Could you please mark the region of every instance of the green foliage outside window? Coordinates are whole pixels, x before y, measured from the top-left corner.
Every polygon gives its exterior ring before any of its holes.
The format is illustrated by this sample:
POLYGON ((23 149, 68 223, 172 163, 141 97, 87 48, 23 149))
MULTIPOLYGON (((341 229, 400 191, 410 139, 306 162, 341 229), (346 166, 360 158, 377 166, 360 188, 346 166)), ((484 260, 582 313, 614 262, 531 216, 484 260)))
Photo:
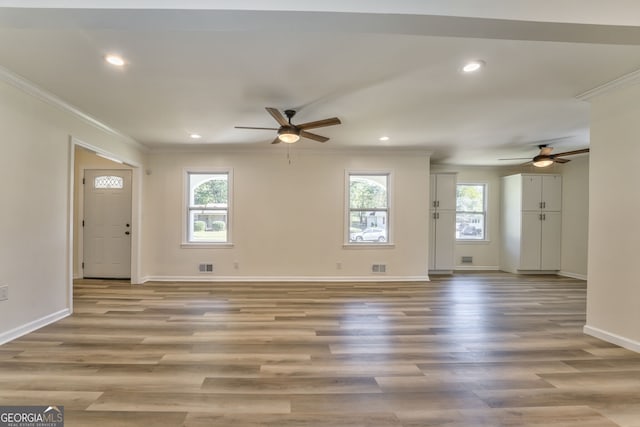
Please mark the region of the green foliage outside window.
POLYGON ((222 204, 227 204, 228 200, 228 185, 227 180, 214 179, 205 182, 194 189, 194 204, 198 206, 202 206, 222 204))
POLYGON ((386 189, 380 185, 370 181, 358 180, 352 179, 350 182, 350 208, 355 209, 362 209, 387 208, 387 193, 386 189))

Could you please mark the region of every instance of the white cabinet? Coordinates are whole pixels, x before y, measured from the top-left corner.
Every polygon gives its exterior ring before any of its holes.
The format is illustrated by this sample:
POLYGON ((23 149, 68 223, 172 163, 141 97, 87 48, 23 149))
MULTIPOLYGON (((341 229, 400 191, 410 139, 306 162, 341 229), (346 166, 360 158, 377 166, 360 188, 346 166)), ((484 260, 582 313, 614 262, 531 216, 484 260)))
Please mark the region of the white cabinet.
POLYGON ((522 211, 536 211, 540 210, 553 211, 561 211, 562 201, 562 196, 561 175, 545 175, 521 174, 522 186, 522 211))
POLYGON ((500 266, 502 270, 514 273, 532 271, 556 271, 560 269, 560 265, 562 187, 560 175, 532 174, 518 174, 502 178, 501 236, 502 241, 500 266))
POLYGON ((523 270, 560 270, 561 219, 561 212, 540 212, 526 211, 522 213, 522 238, 521 245, 520 264, 518 269, 523 270))
POLYGON ((428 268, 430 273, 452 273, 454 266, 456 207, 456 174, 452 173, 431 174, 430 179, 430 239, 428 268))

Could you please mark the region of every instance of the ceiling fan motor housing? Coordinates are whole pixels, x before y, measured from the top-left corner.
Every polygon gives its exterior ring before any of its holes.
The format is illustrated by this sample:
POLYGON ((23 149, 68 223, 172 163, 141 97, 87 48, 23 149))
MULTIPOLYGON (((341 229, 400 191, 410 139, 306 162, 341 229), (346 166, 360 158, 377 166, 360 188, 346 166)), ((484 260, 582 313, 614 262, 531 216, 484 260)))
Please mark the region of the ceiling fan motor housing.
POLYGON ((541 155, 538 155, 533 158, 533 162, 537 162, 545 160, 553 160, 554 158, 554 156, 550 155, 545 155, 539 154, 541 155))

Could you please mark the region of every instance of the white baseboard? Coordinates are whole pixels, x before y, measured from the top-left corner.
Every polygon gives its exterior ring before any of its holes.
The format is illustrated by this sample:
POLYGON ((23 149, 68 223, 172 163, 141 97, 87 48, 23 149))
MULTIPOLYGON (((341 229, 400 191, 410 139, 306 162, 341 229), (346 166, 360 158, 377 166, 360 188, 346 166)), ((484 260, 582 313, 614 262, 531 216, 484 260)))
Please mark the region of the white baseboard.
POLYGON ((587 275, 586 275, 575 273, 568 272, 564 271, 560 271, 559 273, 558 271, 558 275, 565 277, 577 279, 586 281, 587 279, 587 275))
POLYGON ((584 325, 583 332, 586 334, 600 339, 620 346, 632 351, 640 353, 640 342, 635 341, 621 336, 616 334, 611 333, 598 328, 592 327, 588 325, 584 325))
POLYGON ((0 334, 0 345, 8 342, 34 331, 69 316, 72 312, 68 309, 64 309, 28 323, 8 331, 0 334))
POLYGON ((140 283, 145 283, 150 281, 169 282, 416 282, 429 281, 429 276, 388 276, 384 275, 368 276, 227 276, 200 275, 196 276, 143 276, 140 283))
POLYGON ((482 266, 468 265, 470 266, 464 265, 456 265, 454 270, 465 271, 499 271, 499 266, 482 266))

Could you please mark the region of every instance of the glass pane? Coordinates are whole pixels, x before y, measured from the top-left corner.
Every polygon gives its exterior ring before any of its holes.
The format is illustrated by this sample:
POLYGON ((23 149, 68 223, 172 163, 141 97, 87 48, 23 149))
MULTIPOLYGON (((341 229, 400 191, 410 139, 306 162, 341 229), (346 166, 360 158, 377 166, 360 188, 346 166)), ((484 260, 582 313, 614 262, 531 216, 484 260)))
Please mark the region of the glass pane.
POLYGON ((456 216, 456 238, 460 239, 481 240, 485 240, 485 233, 484 214, 464 214, 458 213, 456 216))
POLYGON ((387 196, 388 175, 349 175, 349 203, 351 209, 384 209, 388 207, 388 194, 387 196))
POLYGON ((386 211, 350 211, 350 222, 349 243, 355 243, 388 242, 388 224, 386 211))
POLYGON ((482 184, 478 185, 458 184, 457 187, 457 199, 456 197, 457 204, 456 211, 472 212, 484 212, 484 192, 485 186, 482 184))
POLYGON ((190 211, 189 226, 189 242, 227 242, 227 211, 217 210, 213 210, 199 211, 190 211))
POLYGON ((214 174, 209 174, 189 173, 190 202, 190 206, 224 208, 228 207, 228 173, 214 174))
POLYGON ((119 176, 98 176, 94 178, 94 188, 99 189, 123 189, 123 178, 119 176))

